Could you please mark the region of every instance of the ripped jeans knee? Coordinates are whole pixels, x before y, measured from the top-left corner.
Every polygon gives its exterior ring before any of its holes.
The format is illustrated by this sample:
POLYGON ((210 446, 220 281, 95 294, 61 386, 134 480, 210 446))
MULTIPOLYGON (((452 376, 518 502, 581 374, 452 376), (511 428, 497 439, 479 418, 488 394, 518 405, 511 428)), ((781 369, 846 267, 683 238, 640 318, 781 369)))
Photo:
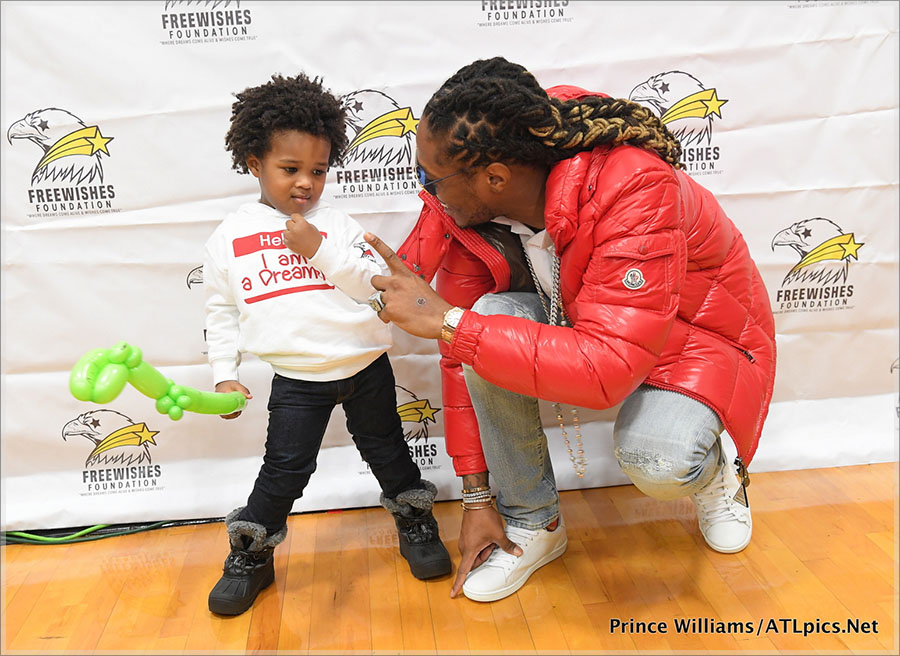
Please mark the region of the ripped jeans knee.
POLYGON ((662 500, 673 499, 697 493, 710 482, 723 458, 720 436, 724 428, 719 418, 709 407, 684 395, 642 384, 623 402, 614 429, 615 456, 622 470, 640 490, 649 496, 662 500))
POLYGON ((669 500, 693 494, 703 488, 710 479, 712 472, 706 475, 705 461, 693 463, 683 458, 674 458, 667 454, 656 451, 623 448, 617 445, 614 453, 620 467, 638 489, 647 495, 660 500, 669 500))

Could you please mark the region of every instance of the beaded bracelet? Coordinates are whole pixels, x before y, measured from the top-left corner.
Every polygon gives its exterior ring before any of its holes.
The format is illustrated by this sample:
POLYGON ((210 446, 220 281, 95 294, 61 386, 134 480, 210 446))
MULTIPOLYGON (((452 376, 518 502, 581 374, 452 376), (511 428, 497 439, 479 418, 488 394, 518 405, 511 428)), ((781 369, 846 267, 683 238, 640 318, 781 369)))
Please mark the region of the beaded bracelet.
POLYGON ((485 491, 476 493, 469 493, 463 492, 462 497, 463 502, 475 502, 488 500, 492 497, 490 490, 485 491))

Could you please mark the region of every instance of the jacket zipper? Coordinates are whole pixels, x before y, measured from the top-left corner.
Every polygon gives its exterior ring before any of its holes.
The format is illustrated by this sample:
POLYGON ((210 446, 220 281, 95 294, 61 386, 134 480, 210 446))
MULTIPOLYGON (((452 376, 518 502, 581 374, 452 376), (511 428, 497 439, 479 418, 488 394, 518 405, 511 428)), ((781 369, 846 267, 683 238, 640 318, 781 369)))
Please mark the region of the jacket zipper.
POLYGON ((746 358, 751 363, 755 363, 756 359, 751 353, 738 343, 710 330, 694 324, 689 324, 690 330, 694 330, 709 335, 722 341, 734 348, 746 358))

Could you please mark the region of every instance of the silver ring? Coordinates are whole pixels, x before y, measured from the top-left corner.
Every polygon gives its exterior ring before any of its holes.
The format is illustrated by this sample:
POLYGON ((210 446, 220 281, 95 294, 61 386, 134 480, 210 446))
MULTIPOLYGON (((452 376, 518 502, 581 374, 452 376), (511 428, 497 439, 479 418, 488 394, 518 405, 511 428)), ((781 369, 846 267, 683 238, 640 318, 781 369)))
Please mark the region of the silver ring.
POLYGON ((384 309, 385 305, 382 298, 383 291, 377 291, 368 298, 368 303, 373 310, 377 313, 380 313, 384 309))

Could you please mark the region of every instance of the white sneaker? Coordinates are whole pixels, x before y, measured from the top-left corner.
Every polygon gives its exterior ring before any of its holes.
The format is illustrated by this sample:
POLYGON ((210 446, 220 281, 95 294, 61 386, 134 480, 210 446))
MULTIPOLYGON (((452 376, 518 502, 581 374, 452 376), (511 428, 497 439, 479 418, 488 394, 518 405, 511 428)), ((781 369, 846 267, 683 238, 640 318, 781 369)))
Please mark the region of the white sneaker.
POLYGON ((510 554, 497 546, 486 561, 468 574, 463 587, 463 592, 467 598, 481 602, 495 601, 511 595, 524 585, 528 578, 535 570, 563 554, 567 546, 567 537, 561 514, 557 528, 552 532, 545 529, 533 530, 507 525, 506 530, 507 537, 522 548, 524 554, 518 557, 510 554))
POLYGON ((708 545, 713 549, 722 553, 735 553, 744 549, 749 543, 752 533, 752 520, 748 502, 744 491, 733 470, 727 463, 722 463, 710 483, 700 491, 690 496, 696 507, 701 532, 708 545))

